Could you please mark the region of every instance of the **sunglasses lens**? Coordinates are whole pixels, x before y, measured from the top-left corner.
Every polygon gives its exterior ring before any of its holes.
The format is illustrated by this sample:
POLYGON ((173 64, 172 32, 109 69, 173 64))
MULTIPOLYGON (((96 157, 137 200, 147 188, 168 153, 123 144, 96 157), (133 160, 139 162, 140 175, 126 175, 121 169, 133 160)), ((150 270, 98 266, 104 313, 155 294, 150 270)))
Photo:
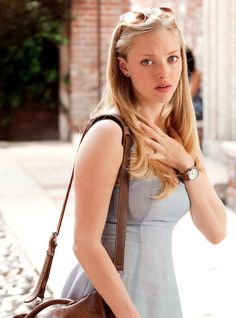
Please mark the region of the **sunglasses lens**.
POLYGON ((170 8, 165 7, 161 7, 161 8, 148 9, 142 12, 128 12, 120 16, 120 22, 124 22, 128 24, 138 24, 142 22, 145 22, 147 18, 153 15, 161 16, 166 13, 171 14, 173 14, 173 10, 170 8))
POLYGON ((173 14, 174 10, 173 12, 173 9, 166 7, 160 7, 160 10, 167 13, 173 14))
POLYGON ((144 22, 146 18, 145 14, 141 12, 128 12, 124 14, 120 17, 120 22, 124 22, 129 24, 133 24, 137 23, 144 22))

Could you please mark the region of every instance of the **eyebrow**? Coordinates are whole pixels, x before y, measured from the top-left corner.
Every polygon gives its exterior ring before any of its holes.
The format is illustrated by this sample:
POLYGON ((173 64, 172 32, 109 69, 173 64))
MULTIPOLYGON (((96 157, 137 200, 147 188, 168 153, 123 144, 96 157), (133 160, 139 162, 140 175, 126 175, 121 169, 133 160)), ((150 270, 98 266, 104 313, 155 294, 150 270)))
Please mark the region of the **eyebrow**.
MULTIPOLYGON (((166 53, 166 55, 170 55, 178 52, 179 54, 180 50, 179 48, 179 50, 175 50, 168 53, 166 53)), ((154 54, 142 54, 142 56, 153 57, 157 55, 154 54)))
POLYGON ((176 50, 175 50, 168 53, 168 55, 173 54, 177 52, 180 52, 182 50, 180 49, 176 50))

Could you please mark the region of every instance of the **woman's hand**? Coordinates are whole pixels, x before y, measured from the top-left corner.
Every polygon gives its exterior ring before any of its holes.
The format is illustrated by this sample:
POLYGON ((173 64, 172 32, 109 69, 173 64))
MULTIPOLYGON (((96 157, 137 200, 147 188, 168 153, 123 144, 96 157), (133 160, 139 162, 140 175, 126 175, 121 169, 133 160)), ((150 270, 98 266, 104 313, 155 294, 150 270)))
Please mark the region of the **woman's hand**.
POLYGON ((140 121, 140 127, 143 131, 145 135, 145 141, 148 146, 154 151, 148 154, 150 159, 157 160, 163 164, 169 166, 170 168, 178 170, 180 173, 184 173, 186 170, 194 165, 194 161, 190 155, 185 149, 182 142, 181 138, 173 128, 169 128, 170 137, 166 134, 156 125, 141 123, 140 121))

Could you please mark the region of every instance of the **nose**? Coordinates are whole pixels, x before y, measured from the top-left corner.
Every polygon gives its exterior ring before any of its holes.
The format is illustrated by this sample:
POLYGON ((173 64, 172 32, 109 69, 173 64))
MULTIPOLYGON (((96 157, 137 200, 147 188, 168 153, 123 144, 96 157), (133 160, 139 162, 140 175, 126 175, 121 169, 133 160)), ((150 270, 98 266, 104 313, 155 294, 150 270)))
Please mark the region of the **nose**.
POLYGON ((158 65, 157 68, 157 76, 161 79, 165 79, 169 78, 170 74, 169 72, 169 68, 168 65, 164 64, 166 63, 162 63, 158 65))

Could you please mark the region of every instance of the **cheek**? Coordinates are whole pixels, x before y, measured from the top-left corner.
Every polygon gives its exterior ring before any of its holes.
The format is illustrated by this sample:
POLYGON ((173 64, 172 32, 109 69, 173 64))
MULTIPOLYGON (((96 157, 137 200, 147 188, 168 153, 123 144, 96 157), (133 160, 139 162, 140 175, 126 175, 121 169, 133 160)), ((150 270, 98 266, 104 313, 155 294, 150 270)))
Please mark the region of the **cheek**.
POLYGON ((132 75, 132 79, 134 84, 135 83, 140 86, 143 86, 148 85, 153 82, 153 78, 155 77, 150 70, 143 68, 139 68, 141 69, 136 69, 136 70, 132 75))
POLYGON ((142 87, 147 80, 147 75, 145 71, 146 70, 144 70, 140 68, 136 68, 135 70, 131 70, 130 75, 131 73, 131 78, 132 84, 136 86, 140 86, 141 85, 142 87))
POLYGON ((180 65, 176 68, 174 72, 174 76, 177 82, 178 82, 181 76, 182 70, 182 64, 180 65))

